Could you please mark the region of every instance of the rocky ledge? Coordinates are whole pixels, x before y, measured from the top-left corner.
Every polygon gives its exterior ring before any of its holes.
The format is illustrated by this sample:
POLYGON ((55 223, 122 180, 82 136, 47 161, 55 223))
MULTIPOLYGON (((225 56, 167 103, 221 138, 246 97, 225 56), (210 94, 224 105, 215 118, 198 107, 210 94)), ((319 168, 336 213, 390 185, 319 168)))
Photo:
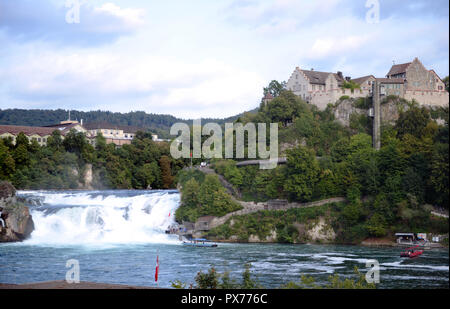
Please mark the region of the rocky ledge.
POLYGON ((0 184, 0 216, 2 220, 0 220, 0 242, 12 242, 21 241, 29 237, 34 229, 34 224, 28 208, 17 201, 15 194, 16 190, 9 182, 2 181, 0 184))

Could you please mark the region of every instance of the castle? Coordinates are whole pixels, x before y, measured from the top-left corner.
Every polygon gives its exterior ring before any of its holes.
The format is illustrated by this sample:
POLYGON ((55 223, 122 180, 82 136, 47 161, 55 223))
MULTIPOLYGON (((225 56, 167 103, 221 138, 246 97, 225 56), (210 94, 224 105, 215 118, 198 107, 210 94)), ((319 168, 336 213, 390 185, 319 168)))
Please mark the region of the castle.
POLYGON ((401 64, 396 64, 391 67, 385 78, 377 78, 371 75, 353 79, 343 76, 342 72, 333 73, 310 70, 303 70, 297 67, 291 75, 286 85, 286 89, 291 91, 305 101, 316 106, 323 111, 329 103, 333 104, 343 96, 347 96, 351 98, 369 97, 372 96, 372 84, 377 80, 381 86, 381 94, 386 96, 395 95, 408 100, 415 99, 420 105, 435 106, 448 106, 449 102, 449 93, 446 91, 444 82, 438 76, 435 71, 426 69, 419 59, 415 58, 412 62, 401 64), (353 89, 344 87, 349 85, 353 85, 353 89))

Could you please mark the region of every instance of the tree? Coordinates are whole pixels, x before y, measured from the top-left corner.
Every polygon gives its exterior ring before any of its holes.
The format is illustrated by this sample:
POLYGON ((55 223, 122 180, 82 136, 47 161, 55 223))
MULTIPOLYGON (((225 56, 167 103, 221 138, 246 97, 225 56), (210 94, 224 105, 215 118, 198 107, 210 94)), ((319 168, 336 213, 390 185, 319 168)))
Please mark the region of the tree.
POLYGON ((29 144, 29 141, 25 134, 22 132, 21 132, 17 135, 16 140, 15 148, 17 148, 21 146, 25 146, 25 148, 28 148, 29 144))
POLYGON ((311 199, 314 186, 319 179, 320 168, 314 153, 310 150, 302 146, 297 147, 287 151, 287 173, 284 188, 290 196, 293 199, 301 201, 307 201, 311 199))
POLYGON ((182 198, 182 202, 183 206, 192 207, 196 207, 199 203, 199 192, 200 186, 197 181, 193 178, 189 180, 184 184, 182 198))
POLYGON ((56 151, 60 151, 63 150, 63 142, 60 131, 58 130, 54 130, 51 135, 47 140, 47 147, 51 148, 56 151))
POLYGON ((135 187, 139 188, 148 189, 149 189, 159 180, 160 176, 160 169, 155 160, 154 162, 150 163, 146 163, 142 166, 140 166, 136 167, 135 178, 137 181, 135 187))
POLYGON ((0 138, 0 179, 6 180, 10 180, 14 174, 15 170, 15 162, 12 156, 9 151, 8 147, 4 146, 3 139, 0 138))
POLYGON ((285 126, 288 122, 292 122, 295 118, 304 113, 309 112, 309 109, 305 102, 304 102, 290 91, 282 91, 280 95, 267 104, 262 111, 270 122, 281 122, 285 126))
POLYGON ((281 82, 281 83, 275 80, 272 80, 267 87, 264 88, 264 95, 267 95, 265 94, 270 93, 274 98, 279 96, 284 89, 285 89, 286 83, 285 81, 281 82))
POLYGON ((208 174, 205 178, 202 184, 201 184, 199 192, 200 192, 199 200, 201 207, 212 207, 214 199, 214 195, 220 190, 224 190, 217 176, 218 175, 208 174))
POLYGON ((27 147, 25 144, 21 143, 14 149, 13 156, 15 163, 16 167, 21 169, 26 167, 29 166, 30 162, 30 157, 28 152, 27 147))
POLYGON ((424 107, 420 108, 416 106, 413 106, 408 110, 400 113, 398 120, 397 120, 395 128, 397 129, 398 135, 401 139, 405 134, 410 134, 418 138, 421 138, 425 131, 425 129, 431 119, 429 111, 424 107))
POLYGON ((370 235, 377 237, 382 237, 386 235, 386 223, 384 218, 382 214, 376 213, 367 221, 366 227, 370 235))
POLYGON ((160 168, 161 170, 162 184, 162 188, 167 189, 171 188, 173 186, 173 182, 174 178, 172 175, 171 168, 171 161, 169 157, 165 155, 159 159, 160 168))
POLYGON ((448 144, 437 144, 434 150, 431 163, 431 175, 429 179, 429 183, 431 184, 432 190, 434 194, 432 200, 436 201, 441 207, 446 207, 448 210, 449 204, 449 159, 448 144))
POLYGON ((354 82, 355 81, 344 81, 341 87, 347 89, 351 89, 352 94, 353 93, 355 89, 360 89, 360 85, 359 84, 354 82))
POLYGON ((445 83, 445 88, 447 92, 450 92, 449 81, 449 76, 447 76, 443 79, 444 85, 445 83))

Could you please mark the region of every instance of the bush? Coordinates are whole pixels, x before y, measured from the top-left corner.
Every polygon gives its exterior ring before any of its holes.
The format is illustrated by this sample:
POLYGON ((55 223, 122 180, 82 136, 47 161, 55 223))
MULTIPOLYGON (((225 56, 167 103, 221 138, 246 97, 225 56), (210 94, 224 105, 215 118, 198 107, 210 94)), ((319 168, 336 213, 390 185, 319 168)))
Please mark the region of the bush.
POLYGON ((368 109, 372 107, 372 98, 370 97, 363 97, 365 98, 359 97, 361 98, 358 98, 354 101, 353 106, 360 109, 368 109))

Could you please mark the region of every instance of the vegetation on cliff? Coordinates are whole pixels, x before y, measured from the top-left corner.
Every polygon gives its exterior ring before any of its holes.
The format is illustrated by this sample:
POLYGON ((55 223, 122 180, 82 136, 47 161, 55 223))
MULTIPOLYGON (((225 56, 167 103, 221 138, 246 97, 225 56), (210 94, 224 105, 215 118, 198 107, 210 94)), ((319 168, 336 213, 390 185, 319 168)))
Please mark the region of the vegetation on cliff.
POLYGON ((200 217, 205 215, 222 216, 230 212, 242 209, 242 206, 232 199, 221 184, 217 176, 217 175, 210 174, 206 175, 197 170, 182 170, 178 176, 178 182, 182 194, 181 203, 175 214, 177 221, 181 223, 183 221, 195 222, 200 217))

